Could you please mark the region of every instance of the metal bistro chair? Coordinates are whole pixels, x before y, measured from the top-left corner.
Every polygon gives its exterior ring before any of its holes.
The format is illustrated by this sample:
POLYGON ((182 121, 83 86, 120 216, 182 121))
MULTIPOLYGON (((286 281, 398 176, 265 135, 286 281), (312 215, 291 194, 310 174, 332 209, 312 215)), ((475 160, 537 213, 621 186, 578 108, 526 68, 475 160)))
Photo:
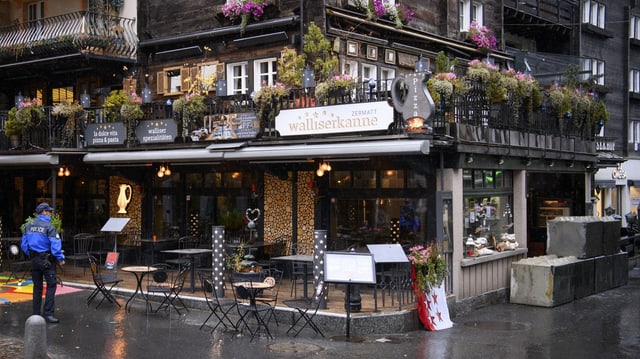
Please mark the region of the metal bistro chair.
MULTIPOLYGON (((181 249, 193 248, 197 248, 199 241, 198 237, 192 236, 185 236, 179 238, 178 243, 178 248, 181 249)), ((178 267, 179 270, 186 266, 190 265, 193 259, 193 265, 197 266, 196 262, 197 258, 191 259, 187 257, 183 257, 179 256, 178 258, 169 259, 165 260, 165 262, 178 267)))
MULTIPOLYGON (((291 289, 290 294, 293 298, 297 298, 297 290, 298 284, 304 285, 305 275, 307 279, 307 284, 311 283, 313 277, 305 273, 305 268, 309 271, 309 265, 310 264, 298 261, 292 261, 291 264, 291 289)), ((311 245, 300 243, 292 243, 290 249, 290 255, 301 254, 313 254, 313 249, 311 245)))
POLYGON ((315 315, 316 315, 320 305, 324 299, 327 288, 322 282, 316 288, 314 296, 315 300, 315 303, 309 303, 305 301, 297 301, 294 307, 300 315, 287 331, 287 335, 292 332, 293 336, 297 336, 304 328, 308 326, 312 328, 314 332, 324 337, 324 335, 320 329, 314 321, 315 315), (302 323, 299 329, 295 329, 298 323, 302 323))
POLYGON ((154 312, 156 313, 161 309, 169 309, 173 307, 179 315, 181 310, 185 310, 188 312, 190 311, 180 297, 182 291, 187 277, 190 273, 190 266, 186 266, 181 269, 172 282, 168 285, 149 286, 147 290, 151 293, 160 293, 164 295, 164 299, 156 309, 154 312))
POLYGON ((212 276, 211 274, 205 274, 201 272, 198 272, 207 304, 210 310, 210 314, 202 324, 200 327, 201 331, 213 315, 219 320, 211 330, 212 334, 221 323, 226 329, 229 329, 228 323, 233 330, 237 331, 236 324, 229 318, 229 314, 234 310, 238 303, 234 299, 228 298, 220 298, 214 288, 212 276))
POLYGON ((93 280, 95 288, 87 299, 87 305, 91 304, 98 294, 102 294, 102 298, 96 307, 96 310, 106 298, 111 303, 117 304, 120 308, 120 303, 115 298, 112 293, 113 288, 123 281, 122 279, 118 278, 116 272, 108 272, 104 273, 100 271, 100 268, 97 260, 94 256, 88 255, 93 280))
POLYGON ((86 275, 86 268, 90 266, 89 259, 88 255, 91 253, 91 247, 93 240, 93 235, 89 233, 80 233, 73 236, 73 247, 74 253, 69 255, 65 255, 65 261, 73 261, 74 271, 75 274, 79 262, 83 268, 83 276, 86 275))

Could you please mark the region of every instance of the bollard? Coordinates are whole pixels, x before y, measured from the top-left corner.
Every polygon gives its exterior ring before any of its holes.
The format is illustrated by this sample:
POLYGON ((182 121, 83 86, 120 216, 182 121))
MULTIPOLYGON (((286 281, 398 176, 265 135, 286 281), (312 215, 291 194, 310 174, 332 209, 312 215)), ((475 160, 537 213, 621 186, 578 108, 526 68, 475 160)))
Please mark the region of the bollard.
POLYGON ((24 344, 24 358, 26 359, 47 358, 47 349, 46 326, 45 319, 39 315, 31 315, 27 320, 25 325, 24 344))

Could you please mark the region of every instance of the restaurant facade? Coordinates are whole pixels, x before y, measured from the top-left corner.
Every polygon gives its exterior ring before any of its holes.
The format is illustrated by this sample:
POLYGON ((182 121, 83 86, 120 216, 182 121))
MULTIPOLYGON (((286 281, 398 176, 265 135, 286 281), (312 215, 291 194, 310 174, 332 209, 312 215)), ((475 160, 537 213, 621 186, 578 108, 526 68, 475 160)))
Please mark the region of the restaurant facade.
MULTIPOLYGON (((328 1, 322 6, 310 1, 271 1, 263 16, 243 25, 224 17, 222 3, 202 14, 201 2, 184 2, 174 27, 168 25, 177 12, 153 1, 124 1, 124 7, 102 9, 116 19, 135 18, 136 56, 105 54, 109 48, 91 46, 66 50, 6 66, 8 79, 2 86, 6 110, 13 106, 12 92, 45 99, 46 120, 15 147, 5 135, 0 162, 3 206, 0 210, 4 234, 18 234, 19 226, 40 200, 49 200, 63 217, 65 239, 79 232, 98 233, 109 217, 130 217, 128 225, 116 237, 121 249, 140 246, 142 238, 196 235, 204 245, 212 238, 212 226, 225 226, 227 233, 245 241, 262 240, 268 243, 284 238, 289 243, 312 243, 314 229, 327 230, 327 250, 366 250, 367 244, 400 243, 406 251, 413 245, 436 241, 442 247, 449 269, 445 290, 461 309, 504 298, 509 287, 511 263, 525 257, 545 254, 546 220, 557 216, 593 214, 592 183, 598 157, 592 132, 570 126, 558 128, 556 116, 538 110, 526 127, 515 119, 508 105, 491 106, 483 90, 452 97, 451 103, 436 105, 424 82, 430 77, 439 51, 457 60, 456 69, 460 74, 475 58, 505 69, 517 65, 516 57, 497 49, 488 54, 460 36, 437 30, 437 14, 419 4, 414 19, 400 27, 386 18, 370 19, 354 1, 328 1), (335 72, 356 78, 358 84, 345 93, 331 94, 323 103, 315 97, 316 85, 292 89, 273 117, 263 116, 252 98, 261 88, 277 83, 285 47, 304 53, 302 39, 313 23, 319 26, 339 64, 335 72), (107 97, 111 90, 140 93, 143 118, 108 121, 107 97), (70 141, 61 141, 69 121, 51 113, 62 93, 74 100, 89 99, 70 141), (205 114, 188 125, 175 103, 193 93, 194 82, 204 94, 205 114), (48 75, 46 83, 35 82, 52 63, 59 63, 65 51, 83 53, 82 59, 48 75), (247 231, 247 218, 255 220, 255 231, 247 231), (497 248, 499 242, 508 242, 510 247, 497 248), (82 65, 85 72, 72 71, 82 65), (488 245, 475 246, 484 239, 488 245)), ((484 15, 487 23, 493 5, 485 3, 484 15)), ((442 15, 441 21, 457 19, 442 15)))

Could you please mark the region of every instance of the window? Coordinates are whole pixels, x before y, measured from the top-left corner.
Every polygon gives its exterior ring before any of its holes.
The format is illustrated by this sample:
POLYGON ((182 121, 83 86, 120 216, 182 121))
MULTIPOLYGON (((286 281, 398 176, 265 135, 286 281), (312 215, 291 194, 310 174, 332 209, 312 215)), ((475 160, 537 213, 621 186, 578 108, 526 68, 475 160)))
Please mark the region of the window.
POLYGON ((53 105, 65 102, 72 102, 74 99, 74 94, 73 87, 70 86, 66 87, 52 88, 52 101, 53 105))
POLYGON ((396 76, 395 73, 395 69, 389 68, 381 68, 381 72, 380 77, 382 84, 379 84, 379 88, 382 89, 386 89, 387 91, 391 90, 391 86, 393 81, 396 76))
POLYGON ((247 72, 248 62, 240 62, 238 63, 232 63, 227 65, 227 94, 231 95, 236 94, 246 94, 248 89, 247 86, 248 75, 247 72))
POLYGON ((640 121, 635 121, 631 120, 629 126, 629 135, 628 142, 634 144, 634 150, 637 151, 639 150, 640 136, 640 121))
POLYGON ((581 74, 582 80, 587 80, 590 78, 594 79, 595 84, 599 85, 604 86, 605 82, 604 76, 605 74, 605 65, 603 61, 596 59, 588 59, 582 59, 582 71, 587 73, 581 74))
POLYGON ((583 18, 581 22, 590 24, 598 27, 604 29, 605 27, 605 5, 591 0, 585 0, 583 4, 583 18))
POLYGON ((640 93, 640 70, 636 69, 631 69, 629 73, 629 92, 636 93, 640 93))
POLYGON ((354 79, 358 77, 358 62, 356 61, 348 60, 343 62, 342 73, 342 74, 346 74, 350 75, 354 79))
POLYGON ((36 1, 38 2, 33 2, 28 4, 27 6, 27 10, 28 22, 32 22, 36 21, 41 20, 44 18, 44 1, 36 1))
POLYGON ((200 75, 202 83, 203 90, 208 91, 212 90, 215 86, 218 76, 223 77, 224 68, 223 65, 217 62, 213 62, 215 63, 210 63, 204 64, 200 66, 200 75))
POLYGON ((377 67, 373 65, 363 64, 362 65, 362 71, 361 82, 365 82, 372 78, 377 81, 377 67))
POLYGON ((277 59, 275 58, 270 58, 266 59, 256 60, 254 63, 254 90, 257 91, 262 88, 263 84, 270 86, 274 85, 277 80, 277 67, 276 69, 277 59))
POLYGON ((173 94, 181 94, 181 91, 189 89, 183 89, 182 84, 183 74, 185 78, 189 77, 188 69, 184 69, 184 70, 180 67, 175 67, 173 68, 166 68, 161 71, 157 72, 157 79, 156 89, 158 94, 172 95, 173 94))
POLYGON ((630 20, 629 37, 632 39, 640 40, 640 18, 637 16, 632 16, 630 20))
POLYGON ((463 0, 459 2, 459 15, 460 31, 469 31, 471 22, 474 21, 480 26, 483 26, 483 4, 469 0, 463 0))

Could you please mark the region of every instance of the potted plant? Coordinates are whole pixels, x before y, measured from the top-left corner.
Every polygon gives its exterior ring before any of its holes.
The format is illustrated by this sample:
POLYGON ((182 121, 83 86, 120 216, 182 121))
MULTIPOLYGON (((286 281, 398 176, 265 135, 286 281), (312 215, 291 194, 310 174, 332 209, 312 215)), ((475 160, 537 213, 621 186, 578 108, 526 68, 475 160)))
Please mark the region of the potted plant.
POLYGON ((489 28, 485 26, 479 26, 476 21, 471 21, 468 36, 469 40, 476 45, 481 52, 486 53, 490 51, 497 50, 497 41, 495 37, 489 28))
MULTIPOLYGON (((420 320, 425 327, 430 330, 434 330, 441 329, 429 318, 431 317, 430 310, 434 303, 427 299, 437 295, 441 300, 446 297, 444 290, 444 280, 448 273, 446 262, 437 244, 434 243, 427 246, 418 245, 411 248, 408 257, 412 265, 412 286, 417 299, 418 310, 418 315, 420 320)), ((450 322, 443 314, 443 318, 450 322)), ((448 309, 446 315, 448 318, 448 309)))
POLYGON ((275 121, 275 117, 279 114, 283 101, 288 98, 289 92, 283 83, 277 83, 272 86, 264 86, 253 95, 253 100, 256 105, 258 118, 262 121, 265 126, 268 126, 275 121))
POLYGON ((5 123, 5 135, 9 137, 19 135, 24 135, 29 128, 38 126, 45 116, 44 110, 42 106, 42 101, 38 98, 31 99, 33 100, 27 99, 20 103, 17 107, 13 107, 8 113, 8 117, 5 123))
POLYGON ((177 99, 173 103, 174 116, 176 116, 178 121, 182 126, 182 133, 184 137, 188 137, 189 132, 197 121, 203 118, 207 110, 207 107, 205 103, 205 96, 195 92, 191 92, 177 99))
POLYGON ((397 2, 393 4, 387 1, 379 0, 355 0, 355 6, 357 10, 365 12, 368 20, 386 19, 394 22, 397 28, 401 28, 414 18, 415 13, 413 9, 403 3, 397 2))
POLYGON ((222 7, 222 15, 233 23, 240 21, 241 35, 245 32, 247 26, 250 20, 259 20, 264 14, 265 9, 270 3, 266 1, 256 0, 229 0, 222 7))
POLYGON ((81 117, 84 111, 84 110, 78 101, 64 101, 53 106, 51 113, 54 116, 65 118, 66 122, 63 130, 61 142, 63 146, 71 144, 76 133, 77 125, 77 119, 81 117))

